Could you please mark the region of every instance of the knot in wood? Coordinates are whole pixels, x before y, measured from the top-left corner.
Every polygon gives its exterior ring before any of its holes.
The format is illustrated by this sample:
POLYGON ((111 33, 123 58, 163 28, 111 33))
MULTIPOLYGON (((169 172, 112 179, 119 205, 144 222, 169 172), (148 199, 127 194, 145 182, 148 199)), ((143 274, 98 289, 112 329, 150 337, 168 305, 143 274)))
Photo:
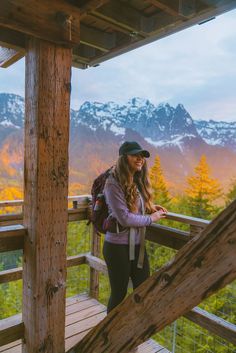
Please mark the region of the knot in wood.
POLYGON ((71 40, 72 34, 71 36, 71 31, 73 16, 65 13, 63 12, 57 12, 56 15, 56 21, 67 31, 68 35, 68 40, 71 40))
POLYGON ((195 267, 200 268, 202 267, 202 264, 204 260, 204 256, 198 256, 195 262, 194 263, 194 267, 197 268, 195 267))
POLYGON ((138 294, 134 294, 134 299, 135 303, 140 303, 142 301, 142 297, 138 294))
POLYGON ((49 279, 46 284, 46 291, 47 301, 48 305, 50 305, 53 297, 56 292, 58 292, 59 289, 64 287, 65 285, 66 284, 62 281, 59 281, 55 284, 52 283, 50 279, 49 279))
POLYGON ((71 92, 71 83, 70 82, 65 84, 66 89, 70 94, 71 92))
POLYGON ((38 352, 41 353, 51 352, 53 347, 53 342, 51 334, 50 336, 49 334, 41 344, 40 344, 38 352))
POLYGON ((64 27, 69 23, 67 22, 71 22, 72 20, 72 16, 67 14, 68 13, 58 11, 55 16, 55 18, 57 22, 58 23, 64 27))
POLYGON ((160 281, 161 283, 166 284, 170 284, 172 280, 172 277, 166 272, 164 272, 161 276, 160 281))

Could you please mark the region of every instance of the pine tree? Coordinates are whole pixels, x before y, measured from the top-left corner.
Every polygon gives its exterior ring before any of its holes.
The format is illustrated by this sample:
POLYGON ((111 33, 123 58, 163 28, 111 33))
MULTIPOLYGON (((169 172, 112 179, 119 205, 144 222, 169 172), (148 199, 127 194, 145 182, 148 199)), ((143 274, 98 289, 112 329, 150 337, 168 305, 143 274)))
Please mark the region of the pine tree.
POLYGON ((230 188, 227 194, 226 195, 226 206, 230 204, 232 201, 236 199, 236 178, 233 180, 232 180, 230 188))
POLYGON ((199 163, 195 168, 195 175, 188 177, 187 181, 189 186, 186 191, 191 212, 193 216, 204 218, 209 218, 216 214, 219 209, 214 205, 214 201, 221 196, 221 188, 218 180, 210 177, 210 169, 207 163, 206 156, 202 155, 200 159, 199 163))
POLYGON ((154 165, 150 168, 149 172, 151 184, 153 192, 153 199, 154 203, 156 203, 162 205, 166 207, 170 201, 170 196, 167 188, 167 184, 165 180, 161 166, 160 159, 161 158, 157 155, 155 158, 154 165))

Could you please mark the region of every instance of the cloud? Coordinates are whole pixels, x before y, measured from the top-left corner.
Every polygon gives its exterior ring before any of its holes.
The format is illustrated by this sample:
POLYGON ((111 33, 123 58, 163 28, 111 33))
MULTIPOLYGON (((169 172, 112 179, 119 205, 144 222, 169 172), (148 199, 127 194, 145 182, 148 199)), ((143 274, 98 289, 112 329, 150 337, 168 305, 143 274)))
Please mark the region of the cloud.
MULTIPOLYGON (((104 63, 97 67, 84 70, 73 69, 72 80, 72 86, 71 107, 77 109, 85 100, 96 101, 115 101, 119 103, 126 103, 130 97, 139 96, 148 99, 156 104, 166 100, 172 104, 183 103, 195 118, 200 118, 236 120, 236 108, 234 103, 236 88, 236 9, 218 17, 214 20, 201 25, 197 25, 155 42, 122 55, 104 63)), ((0 81, 5 80, 4 87, 0 83, 0 90, 18 93, 24 90, 24 82, 22 62, 11 67, 10 78, 3 75, 0 70, 0 81)))

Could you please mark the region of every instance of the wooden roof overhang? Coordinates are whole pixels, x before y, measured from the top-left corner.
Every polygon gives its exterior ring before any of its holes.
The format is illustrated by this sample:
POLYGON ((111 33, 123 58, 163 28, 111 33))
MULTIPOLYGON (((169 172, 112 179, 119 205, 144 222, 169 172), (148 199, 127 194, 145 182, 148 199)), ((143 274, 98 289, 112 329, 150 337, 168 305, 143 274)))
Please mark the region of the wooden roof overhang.
POLYGON ((200 24, 236 7, 236 0, 92 0, 88 1, 80 0, 54 0, 50 1, 42 0, 2 0, 0 4, 0 67, 7 67, 24 56, 26 36, 29 35, 73 48, 73 66, 83 68, 97 65, 104 61, 196 24, 200 24))

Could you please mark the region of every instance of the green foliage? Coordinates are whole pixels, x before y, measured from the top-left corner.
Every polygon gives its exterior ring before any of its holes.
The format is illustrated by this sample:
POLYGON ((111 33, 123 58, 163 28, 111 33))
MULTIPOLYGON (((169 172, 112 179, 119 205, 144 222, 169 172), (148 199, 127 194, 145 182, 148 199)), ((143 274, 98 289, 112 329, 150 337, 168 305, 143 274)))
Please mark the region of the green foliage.
POLYGON ((236 199, 236 178, 233 180, 232 180, 230 188, 228 192, 225 197, 226 201, 226 206, 230 204, 230 203, 236 199))
MULTIPOLYGON (((161 344, 172 351, 173 338, 175 340, 175 353, 236 353, 236 348, 231 344, 216 336, 212 335, 186 319, 180 318, 173 324, 167 327, 153 337, 161 344)), ((207 212, 203 218, 211 218, 215 216, 219 210, 213 204, 213 200, 217 193, 213 192, 206 202, 194 194, 194 189, 192 189, 192 193, 171 197, 167 191, 167 187, 163 175, 161 180, 161 170, 160 163, 156 161, 153 170, 162 182, 161 187, 153 182, 152 186, 156 187, 156 202, 165 206, 168 204, 168 210, 175 213, 193 216, 202 216, 202 208, 206 207, 207 212)), ((200 305, 203 309, 235 324, 236 322, 236 281, 216 294, 207 299, 200 305)), ((0 319, 19 313, 22 309, 22 280, 11 282, 0 286, 0 319)), ((72 256, 90 251, 90 227, 84 222, 73 222, 68 224, 67 255, 72 256)), ((89 279, 90 271, 87 265, 68 268, 67 277, 67 296, 72 296, 81 293, 88 293, 89 289, 89 279)), ((147 241, 147 251, 149 255, 151 271, 152 273, 160 268, 175 256, 176 251, 147 241)), ((0 271, 21 265, 21 252, 13 252, 0 255, 0 271)), ((99 277, 100 282, 99 287, 99 301, 106 305, 109 297, 110 291, 109 281, 107 276, 100 274, 99 277)), ((189 230, 188 225, 178 222, 167 220, 160 222, 165 225, 183 230, 189 230)), ((226 196, 226 204, 236 197, 236 181, 226 196)), ((203 170, 206 176, 207 168, 204 167, 203 170)), ((216 191, 218 187, 211 189, 216 191)), ((190 187, 194 187, 194 182, 190 187)), ((131 289, 127 292, 130 293, 131 289)))
MULTIPOLYGON (((81 222, 72 222, 68 224, 67 252, 67 256, 72 256, 88 252, 90 251, 90 231, 91 233, 90 227, 86 226, 86 221, 81 222)), ((67 297, 75 295, 79 293, 88 293, 89 283, 89 275, 90 271, 88 265, 80 265, 82 266, 77 266, 67 269, 67 288, 66 295, 67 297)))

